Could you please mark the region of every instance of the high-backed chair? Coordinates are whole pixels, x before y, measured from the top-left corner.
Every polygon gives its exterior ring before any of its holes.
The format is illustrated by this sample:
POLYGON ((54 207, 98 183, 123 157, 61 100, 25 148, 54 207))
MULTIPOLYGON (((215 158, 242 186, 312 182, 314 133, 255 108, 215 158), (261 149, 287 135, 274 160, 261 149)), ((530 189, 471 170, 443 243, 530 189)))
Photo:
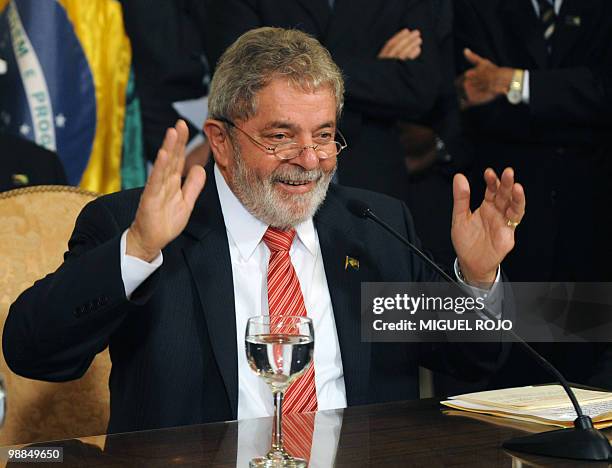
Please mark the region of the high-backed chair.
MULTIPOLYGON (((0 326, 4 324, 11 303, 36 280, 53 271, 60 265, 77 216, 85 204, 98 196, 74 187, 54 186, 39 186, 14 190, 0 194, 0 326)), ((107 349, 96 357, 87 373, 79 380, 62 383, 51 383, 32 380, 17 376, 8 369, 4 356, 0 353, 0 371, 3 375, 7 394, 7 411, 4 427, 0 429, 0 445, 19 444, 101 434, 106 431, 109 413, 109 400, 108 379, 110 371, 110 358, 107 349)))

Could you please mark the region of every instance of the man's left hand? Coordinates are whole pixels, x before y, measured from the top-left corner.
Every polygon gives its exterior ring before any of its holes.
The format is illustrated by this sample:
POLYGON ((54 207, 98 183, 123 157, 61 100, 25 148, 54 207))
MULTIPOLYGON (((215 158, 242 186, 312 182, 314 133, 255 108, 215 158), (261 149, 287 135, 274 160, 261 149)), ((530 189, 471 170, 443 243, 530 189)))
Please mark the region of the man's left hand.
POLYGON ((458 86, 460 86, 460 93, 463 98, 463 107, 468 107, 486 104, 490 102, 494 99, 507 93, 511 84, 514 71, 512 68, 504 67, 499 67, 495 64, 466 48, 464 54, 466 58, 474 67, 468 70, 464 74, 458 81, 458 86))
POLYGON ((379 51, 378 58, 383 59, 414 60, 420 56, 423 41, 419 30, 411 30, 404 28, 395 34, 384 44, 383 48, 379 51))
POLYGON ((465 175, 456 174, 453 181, 453 194, 454 200, 451 235, 463 277, 471 285, 487 289, 492 285, 495 280, 498 268, 501 262, 515 245, 515 229, 524 217, 526 200, 523 187, 514 181, 514 171, 510 168, 504 169, 500 181, 493 169, 489 168, 483 173, 487 186, 483 202, 473 213, 470 209, 470 187, 465 175))

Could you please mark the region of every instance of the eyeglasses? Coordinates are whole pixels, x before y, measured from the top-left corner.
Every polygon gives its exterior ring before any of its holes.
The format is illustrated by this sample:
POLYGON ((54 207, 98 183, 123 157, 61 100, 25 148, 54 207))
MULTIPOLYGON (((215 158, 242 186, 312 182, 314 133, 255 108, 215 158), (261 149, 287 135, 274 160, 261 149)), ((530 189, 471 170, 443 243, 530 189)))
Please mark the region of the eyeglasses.
POLYGON ((281 160, 290 160, 299 156, 303 150, 310 148, 313 149, 320 160, 327 159, 338 156, 339 153, 348 146, 345 139, 337 129, 334 137, 338 137, 340 141, 334 141, 330 139, 334 136, 317 138, 320 140, 317 144, 304 146, 294 142, 283 143, 269 146, 253 137, 232 122, 231 120, 223 118, 216 119, 232 127, 237 129, 250 139, 253 143, 272 155, 281 160))

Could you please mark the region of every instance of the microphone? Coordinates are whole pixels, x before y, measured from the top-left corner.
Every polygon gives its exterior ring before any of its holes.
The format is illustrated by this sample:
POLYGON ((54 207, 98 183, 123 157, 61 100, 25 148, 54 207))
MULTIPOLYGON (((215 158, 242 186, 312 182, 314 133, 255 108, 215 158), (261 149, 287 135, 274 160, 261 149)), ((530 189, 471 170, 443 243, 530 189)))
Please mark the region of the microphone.
POLYGON ((371 219, 382 227, 407 246, 419 257, 439 274, 448 282, 459 284, 457 280, 449 275, 417 247, 374 213, 367 204, 359 200, 352 199, 347 202, 347 207, 351 213, 358 217, 367 218, 371 219))
MULTIPOLYGON (((551 374, 562 386, 572 404, 577 415, 572 429, 563 429, 514 438, 503 443, 503 448, 510 450, 531 454, 574 459, 578 460, 601 461, 612 460, 612 447, 606 436, 594 427, 592 420, 588 415, 584 415, 576 397, 568 382, 560 371, 512 330, 505 331, 528 352, 542 368, 551 374)), ((457 279, 450 276, 404 236, 387 223, 378 217, 367 204, 360 200, 352 199, 347 202, 347 209, 357 217, 369 219, 376 223, 406 246, 431 268, 432 268, 448 282, 453 284, 464 291, 457 279)), ((495 319, 495 315, 485 307, 480 311, 491 319, 495 319)))

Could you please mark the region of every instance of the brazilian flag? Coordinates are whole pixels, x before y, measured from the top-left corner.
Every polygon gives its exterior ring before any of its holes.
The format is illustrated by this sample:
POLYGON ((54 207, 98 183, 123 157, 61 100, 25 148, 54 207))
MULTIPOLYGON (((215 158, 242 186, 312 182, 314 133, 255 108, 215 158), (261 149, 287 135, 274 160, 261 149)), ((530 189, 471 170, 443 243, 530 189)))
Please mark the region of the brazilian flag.
POLYGON ((143 155, 142 134, 139 105, 135 95, 131 62, 131 47, 124 29, 121 4, 116 0, 0 0, 0 56, 6 63, 7 74, 3 76, 0 91, 0 130, 27 138, 44 147, 57 152, 63 164, 70 184, 101 193, 107 193, 144 184, 146 175, 143 155))

